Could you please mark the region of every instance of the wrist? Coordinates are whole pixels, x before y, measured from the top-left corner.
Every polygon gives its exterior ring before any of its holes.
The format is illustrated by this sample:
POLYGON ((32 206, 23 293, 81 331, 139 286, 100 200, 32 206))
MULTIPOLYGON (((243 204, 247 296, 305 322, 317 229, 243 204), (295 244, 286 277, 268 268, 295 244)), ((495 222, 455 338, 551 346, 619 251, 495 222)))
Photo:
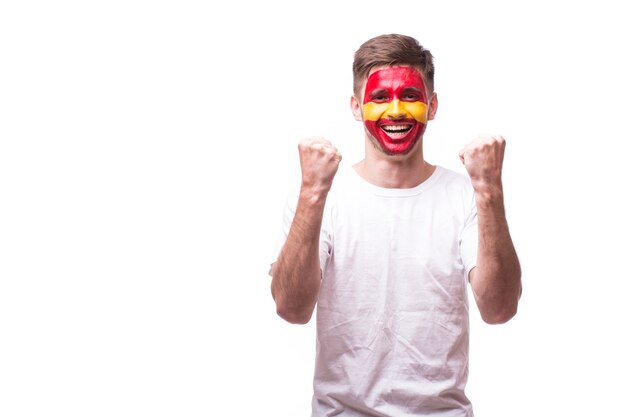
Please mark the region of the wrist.
POLYGON ((496 209, 497 210, 503 210, 504 204, 503 190, 501 186, 482 186, 480 187, 475 187, 475 193, 476 205, 479 211, 496 209))
POLYGON ((501 179, 498 179, 470 177, 472 186, 474 190, 476 195, 482 195, 486 197, 497 195, 501 195, 503 188, 501 179))
POLYGON ((303 183, 300 190, 300 195, 299 199, 303 202, 309 205, 315 206, 316 205, 324 205, 329 191, 331 187, 327 187, 318 185, 305 184, 303 183))

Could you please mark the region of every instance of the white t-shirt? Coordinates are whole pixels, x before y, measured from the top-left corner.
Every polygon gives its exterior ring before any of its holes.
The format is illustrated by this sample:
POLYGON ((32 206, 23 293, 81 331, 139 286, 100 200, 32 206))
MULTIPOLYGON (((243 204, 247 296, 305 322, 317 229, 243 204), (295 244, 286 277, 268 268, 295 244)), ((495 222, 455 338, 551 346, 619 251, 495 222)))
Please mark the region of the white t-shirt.
MULTIPOLYGON (((375 186, 365 181, 351 168, 338 171, 326 203, 320 240, 320 262, 322 269, 322 283, 317 306, 317 350, 312 407, 314 416, 438 416, 473 417, 472 407, 464 392, 468 372, 469 312, 467 289, 467 274, 476 264, 477 242, 476 212, 473 189, 467 177, 438 166, 432 176, 416 187, 408 189, 388 189, 375 186)), ((277 246, 278 252, 284 243, 296 208, 297 194, 287 204, 283 230, 277 246)))

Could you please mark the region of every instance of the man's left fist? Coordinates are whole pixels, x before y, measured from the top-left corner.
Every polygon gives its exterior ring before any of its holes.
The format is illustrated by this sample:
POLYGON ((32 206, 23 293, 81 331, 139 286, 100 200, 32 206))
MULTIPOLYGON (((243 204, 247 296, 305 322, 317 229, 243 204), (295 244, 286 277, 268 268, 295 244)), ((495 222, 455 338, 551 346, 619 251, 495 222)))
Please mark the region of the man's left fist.
POLYGON ((502 170, 506 141, 502 136, 484 134, 479 136, 467 145, 459 152, 459 156, 467 171, 471 180, 473 186, 476 191, 480 191, 484 188, 498 187, 502 186, 501 180, 502 170))

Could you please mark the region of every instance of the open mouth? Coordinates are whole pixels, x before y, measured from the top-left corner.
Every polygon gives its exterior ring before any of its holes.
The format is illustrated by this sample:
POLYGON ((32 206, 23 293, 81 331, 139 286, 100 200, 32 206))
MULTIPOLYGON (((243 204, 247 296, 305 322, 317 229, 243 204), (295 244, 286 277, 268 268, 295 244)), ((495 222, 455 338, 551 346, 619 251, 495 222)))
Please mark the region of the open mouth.
POLYGON ((395 124, 391 125, 382 125, 381 128, 391 139, 402 139, 410 132, 414 125, 412 124, 395 124))

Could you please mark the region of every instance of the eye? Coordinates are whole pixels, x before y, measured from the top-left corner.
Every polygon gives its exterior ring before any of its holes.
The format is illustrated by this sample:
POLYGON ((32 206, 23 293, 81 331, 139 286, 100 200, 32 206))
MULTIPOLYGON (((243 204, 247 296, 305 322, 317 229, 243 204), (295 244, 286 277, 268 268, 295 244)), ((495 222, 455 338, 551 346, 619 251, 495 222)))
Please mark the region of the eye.
POLYGON ((371 101, 377 102, 379 103, 388 101, 387 96, 382 94, 376 94, 378 95, 374 95, 371 97, 371 101))
POLYGON ((420 95, 413 93, 408 93, 403 96, 403 101, 413 102, 415 101, 419 101, 421 97, 420 96, 420 95))

